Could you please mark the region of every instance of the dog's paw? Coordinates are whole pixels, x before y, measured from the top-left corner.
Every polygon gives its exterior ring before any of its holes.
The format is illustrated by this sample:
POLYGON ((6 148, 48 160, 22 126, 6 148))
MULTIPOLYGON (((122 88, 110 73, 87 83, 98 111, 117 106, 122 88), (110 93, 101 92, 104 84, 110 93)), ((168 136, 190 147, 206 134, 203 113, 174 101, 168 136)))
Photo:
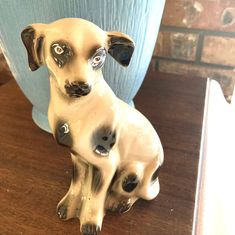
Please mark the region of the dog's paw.
POLYGON ((68 219, 67 216, 67 205, 63 203, 62 203, 58 205, 57 208, 57 213, 58 217, 62 220, 67 220, 68 219))
POLYGON ((92 224, 89 223, 82 225, 81 229, 81 233, 84 235, 96 235, 101 231, 99 226, 95 224, 92 224))
POLYGON ((132 205, 129 199, 126 200, 120 201, 119 201, 115 203, 112 204, 108 209, 108 211, 113 212, 119 213, 121 214, 126 212, 129 211, 132 205))
POLYGON ((123 213, 128 212, 131 208, 132 204, 127 202, 128 201, 124 201, 120 203, 118 207, 118 213, 123 213))

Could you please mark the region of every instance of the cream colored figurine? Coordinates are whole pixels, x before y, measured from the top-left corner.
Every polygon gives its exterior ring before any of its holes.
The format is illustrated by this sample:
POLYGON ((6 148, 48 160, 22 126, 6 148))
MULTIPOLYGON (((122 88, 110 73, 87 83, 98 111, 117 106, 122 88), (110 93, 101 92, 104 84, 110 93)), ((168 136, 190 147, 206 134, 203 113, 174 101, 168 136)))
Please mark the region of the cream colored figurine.
POLYGON ((43 65, 47 65, 50 75, 50 83, 51 95, 48 113, 48 117, 51 129, 56 140, 60 144, 69 148, 74 166, 73 175, 70 187, 67 193, 57 206, 58 215, 63 221, 77 216, 80 220, 80 229, 82 234, 91 235, 96 234, 101 230, 103 218, 107 209, 116 212, 127 212, 138 198, 150 200, 156 197, 159 192, 158 172, 163 162, 163 150, 158 135, 150 123, 142 114, 119 99, 115 95, 103 78, 101 69, 108 53, 122 66, 128 66, 134 49, 134 41, 124 33, 116 32, 106 32, 92 23, 82 19, 74 18, 64 18, 49 24, 33 24, 24 29, 21 35, 28 54, 29 67, 33 71, 43 65))

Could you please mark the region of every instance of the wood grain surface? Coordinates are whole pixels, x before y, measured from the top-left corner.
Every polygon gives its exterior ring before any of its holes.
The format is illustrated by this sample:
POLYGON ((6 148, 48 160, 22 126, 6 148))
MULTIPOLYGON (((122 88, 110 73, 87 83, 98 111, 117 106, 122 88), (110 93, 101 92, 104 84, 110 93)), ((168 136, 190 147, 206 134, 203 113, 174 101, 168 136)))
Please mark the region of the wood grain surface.
MULTIPOLYGON (((135 100, 136 107, 147 116, 156 129, 162 141, 165 153, 165 161, 160 176, 161 191, 158 197, 152 201, 139 200, 129 212, 123 215, 109 214, 105 216, 101 235, 191 235, 192 227, 196 184, 204 103, 206 80, 197 78, 193 79, 158 73, 149 73, 135 100)), ((13 80, 0 87, 0 204, 0 235, 14 235, 19 234, 36 235, 67 234, 72 235, 79 234, 79 221, 75 219, 66 222, 60 221, 56 215, 56 205, 66 192, 69 186, 72 166, 68 150, 57 145, 51 135, 41 130, 32 122, 31 115, 32 106, 26 99, 13 80)))
POLYGON ((13 79, 12 76, 12 75, 9 68, 3 55, 1 51, 1 48, 0 51, 0 86, 4 84, 10 80, 13 79))

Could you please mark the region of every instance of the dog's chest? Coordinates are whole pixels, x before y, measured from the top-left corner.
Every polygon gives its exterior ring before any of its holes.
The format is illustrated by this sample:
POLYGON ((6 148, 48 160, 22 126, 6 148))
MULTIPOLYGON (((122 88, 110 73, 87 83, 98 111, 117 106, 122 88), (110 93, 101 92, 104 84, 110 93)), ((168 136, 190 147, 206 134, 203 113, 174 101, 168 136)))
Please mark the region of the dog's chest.
POLYGON ((72 106, 68 105, 56 104, 54 102, 50 102, 48 113, 49 123, 52 130, 57 143, 64 146, 73 149, 77 147, 75 146, 80 146, 79 142, 83 141, 83 143, 87 142, 87 145, 93 146, 94 133, 98 133, 100 128, 104 126, 106 127, 109 122, 108 120, 104 120, 106 115, 98 109, 92 109, 92 110, 87 107, 77 107, 73 104, 72 106))

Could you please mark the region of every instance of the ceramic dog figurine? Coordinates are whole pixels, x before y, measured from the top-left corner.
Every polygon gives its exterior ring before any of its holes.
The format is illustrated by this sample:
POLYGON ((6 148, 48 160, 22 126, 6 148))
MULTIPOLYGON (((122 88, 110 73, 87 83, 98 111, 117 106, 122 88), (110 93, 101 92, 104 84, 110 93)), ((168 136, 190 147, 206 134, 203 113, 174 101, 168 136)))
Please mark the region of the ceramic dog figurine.
POLYGON ((158 136, 151 124, 142 114, 116 97, 103 78, 101 69, 109 53, 115 60, 123 66, 128 66, 134 49, 134 41, 124 33, 116 32, 106 32, 92 23, 82 19, 74 18, 64 18, 49 24, 33 24, 24 29, 21 35, 28 54, 29 67, 33 71, 43 65, 47 65, 50 75, 50 87, 51 95, 48 113, 49 125, 58 144, 69 147, 74 167, 70 189, 57 206, 57 213, 61 219, 65 220, 75 217, 80 218, 80 229, 83 234, 90 235, 97 234, 101 229, 102 223, 106 210, 121 212, 128 211, 135 201, 139 198, 150 200, 156 197, 159 192, 158 172, 163 162, 163 150, 158 136))

